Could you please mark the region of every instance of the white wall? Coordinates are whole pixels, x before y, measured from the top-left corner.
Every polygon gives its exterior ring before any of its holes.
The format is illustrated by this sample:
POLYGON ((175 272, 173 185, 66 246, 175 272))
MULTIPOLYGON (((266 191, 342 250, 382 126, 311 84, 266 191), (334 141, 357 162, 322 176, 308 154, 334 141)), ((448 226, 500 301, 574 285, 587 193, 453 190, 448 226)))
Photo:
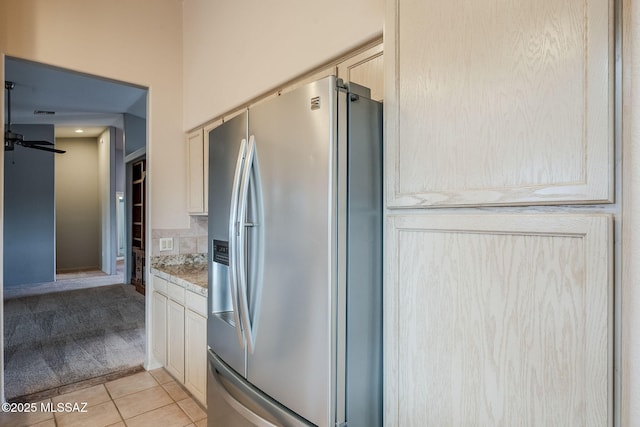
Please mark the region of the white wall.
POLYGON ((216 2, 208 0, 184 0, 184 32, 183 36, 184 56, 184 128, 190 129, 216 117, 245 102, 379 35, 383 28, 384 0, 314 1, 287 0, 267 1, 256 0, 216 2))
POLYGON ((185 154, 183 148, 182 105, 182 0, 122 0, 100 1, 72 0, 2 0, 0 7, 0 50, 4 54, 149 87, 148 155, 150 187, 150 225, 154 228, 172 228, 187 227, 186 200, 185 154))
POLYGON ((56 237, 56 266, 58 271, 71 270, 86 268, 98 268, 100 264, 100 214, 98 192, 98 161, 97 142, 96 138, 57 138, 56 147, 67 152, 62 155, 57 155, 55 159, 56 237))
POLYGON ((146 136, 147 129, 146 128, 146 120, 130 114, 123 114, 125 139, 124 154, 126 156, 145 148, 146 136))

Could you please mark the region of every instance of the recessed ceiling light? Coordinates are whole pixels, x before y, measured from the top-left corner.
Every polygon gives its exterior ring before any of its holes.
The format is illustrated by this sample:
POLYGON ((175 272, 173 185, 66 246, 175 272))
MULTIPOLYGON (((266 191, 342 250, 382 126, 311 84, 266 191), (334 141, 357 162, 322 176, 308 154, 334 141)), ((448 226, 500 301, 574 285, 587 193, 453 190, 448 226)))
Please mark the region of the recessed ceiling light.
POLYGON ((82 129, 77 129, 76 128, 75 133, 82 133, 85 131, 82 129))

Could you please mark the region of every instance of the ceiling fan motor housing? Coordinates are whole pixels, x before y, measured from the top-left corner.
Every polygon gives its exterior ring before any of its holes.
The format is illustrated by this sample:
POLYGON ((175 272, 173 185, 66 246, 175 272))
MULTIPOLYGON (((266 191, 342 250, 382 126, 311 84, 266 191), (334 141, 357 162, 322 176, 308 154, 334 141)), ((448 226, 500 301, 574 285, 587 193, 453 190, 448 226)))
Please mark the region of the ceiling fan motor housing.
POLYGON ((31 148, 60 154, 65 153, 65 151, 50 147, 45 147, 48 145, 54 146, 54 143, 47 141, 24 141, 24 135, 11 131, 11 91, 15 86, 14 82, 5 81, 5 89, 7 90, 8 106, 7 110, 8 116, 8 120, 7 129, 5 129, 4 147, 5 151, 10 151, 14 150, 16 144, 27 148, 31 148))
POLYGON ((14 150, 15 144, 17 142, 19 142, 23 140, 23 136, 20 134, 8 130, 5 132, 5 136, 4 145, 5 151, 10 151, 14 150))

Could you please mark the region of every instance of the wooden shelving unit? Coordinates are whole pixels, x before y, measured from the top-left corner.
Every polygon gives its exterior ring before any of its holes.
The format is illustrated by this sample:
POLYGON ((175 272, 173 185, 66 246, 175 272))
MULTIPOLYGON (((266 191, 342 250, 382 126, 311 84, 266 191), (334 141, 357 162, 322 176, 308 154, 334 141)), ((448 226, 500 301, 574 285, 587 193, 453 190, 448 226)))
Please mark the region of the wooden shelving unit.
POLYGON ((133 267, 131 277, 131 283, 136 286, 136 290, 145 295, 145 282, 144 278, 145 256, 145 192, 146 160, 140 160, 132 164, 132 242, 132 263, 133 267))

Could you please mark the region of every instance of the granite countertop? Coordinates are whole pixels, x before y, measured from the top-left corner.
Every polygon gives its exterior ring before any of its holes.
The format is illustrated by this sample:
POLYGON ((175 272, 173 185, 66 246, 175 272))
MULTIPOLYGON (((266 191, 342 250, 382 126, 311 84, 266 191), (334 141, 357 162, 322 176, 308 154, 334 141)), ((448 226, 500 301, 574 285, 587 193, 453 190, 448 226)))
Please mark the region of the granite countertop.
POLYGON ((151 264, 151 273, 168 281, 183 287, 186 289, 206 296, 208 283, 208 266, 206 260, 206 254, 195 254, 186 256, 175 256, 153 257, 151 264))

